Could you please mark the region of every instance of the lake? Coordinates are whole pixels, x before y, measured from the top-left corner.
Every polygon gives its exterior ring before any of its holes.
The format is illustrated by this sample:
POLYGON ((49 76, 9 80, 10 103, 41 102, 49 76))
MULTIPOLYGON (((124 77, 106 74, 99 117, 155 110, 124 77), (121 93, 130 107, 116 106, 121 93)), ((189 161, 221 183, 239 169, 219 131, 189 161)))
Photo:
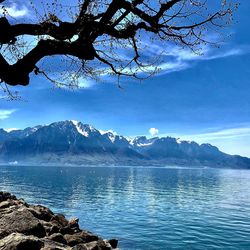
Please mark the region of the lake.
POLYGON ((30 203, 38 203, 50 207, 54 212, 63 213, 68 217, 78 217, 82 228, 90 230, 105 238, 115 238, 119 239, 119 245, 122 250, 137 250, 196 249, 250 249, 250 171, 246 170, 215 169, 207 168, 202 169, 190 168, 100 167, 46 167, 0 166, 0 190, 11 192, 19 198, 23 198, 30 203))

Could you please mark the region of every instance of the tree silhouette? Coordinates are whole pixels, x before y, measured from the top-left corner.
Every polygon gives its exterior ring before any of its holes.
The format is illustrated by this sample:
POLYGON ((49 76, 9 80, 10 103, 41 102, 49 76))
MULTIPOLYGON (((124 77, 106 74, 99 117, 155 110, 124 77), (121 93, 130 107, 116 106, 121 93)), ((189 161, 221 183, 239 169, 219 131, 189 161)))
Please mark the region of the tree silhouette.
POLYGON ((146 73, 150 74, 155 73, 152 66, 156 65, 154 60, 150 61, 143 56, 143 50, 141 45, 145 37, 150 37, 152 43, 157 41, 161 43, 174 43, 180 47, 187 47, 197 53, 202 45, 207 42, 206 38, 209 31, 215 32, 228 25, 232 19, 232 14, 237 4, 224 0, 215 0, 211 1, 203 0, 170 0, 166 1, 138 0, 82 0, 71 1, 72 6, 63 5, 59 0, 42 1, 44 14, 32 1, 29 6, 37 16, 29 19, 12 19, 4 5, 5 1, 1 0, 3 13, 0 19, 0 42, 1 46, 0 63, 0 80, 5 86, 28 85, 30 81, 30 73, 41 74, 53 81, 42 67, 42 62, 53 56, 61 56, 66 64, 71 61, 62 71, 67 72, 71 77, 71 82, 80 77, 93 77, 108 74, 120 76, 145 77, 146 73), (127 52, 126 56, 120 51, 127 52))

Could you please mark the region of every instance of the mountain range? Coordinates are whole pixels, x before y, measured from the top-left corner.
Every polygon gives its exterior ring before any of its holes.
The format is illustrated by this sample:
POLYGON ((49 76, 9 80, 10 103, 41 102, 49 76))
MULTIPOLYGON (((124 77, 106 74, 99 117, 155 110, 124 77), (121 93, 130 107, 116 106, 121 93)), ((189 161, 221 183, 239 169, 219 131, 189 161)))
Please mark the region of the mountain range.
POLYGON ((216 147, 209 144, 199 144, 195 142, 185 141, 170 137, 161 137, 148 138, 144 136, 140 136, 130 139, 110 131, 105 131, 99 130, 90 125, 72 120, 51 123, 50 125, 30 127, 22 130, 15 130, 8 132, 0 128, 0 164, 7 164, 58 165, 125 165, 156 166, 197 166, 241 168, 250 168, 250 159, 236 155, 230 155, 222 152, 216 147))

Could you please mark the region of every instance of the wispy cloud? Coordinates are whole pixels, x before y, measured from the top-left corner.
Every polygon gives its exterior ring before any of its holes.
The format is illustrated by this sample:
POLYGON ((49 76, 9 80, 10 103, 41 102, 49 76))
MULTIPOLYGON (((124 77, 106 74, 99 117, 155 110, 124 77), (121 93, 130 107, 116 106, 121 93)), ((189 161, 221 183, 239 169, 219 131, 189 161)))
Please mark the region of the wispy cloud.
POLYGON ((235 48, 222 52, 216 54, 212 54, 199 58, 202 60, 211 60, 215 59, 224 58, 228 57, 241 55, 247 52, 242 49, 238 48, 235 48))
POLYGON ((0 95, 0 100, 2 99, 6 99, 10 96, 6 95, 0 95))
POLYGON ((163 62, 157 65, 158 68, 161 69, 161 74, 166 74, 174 72, 183 70, 193 66, 196 63, 200 61, 205 61, 228 57, 241 55, 250 51, 243 50, 242 48, 235 48, 227 49, 223 48, 219 49, 214 48, 208 45, 203 45, 198 52, 194 52, 187 48, 181 48, 175 45, 171 45, 163 47, 159 44, 150 44, 144 41, 143 44, 144 48, 144 52, 147 57, 161 56, 163 62))
POLYGON ((207 46, 202 46, 200 50, 196 52, 194 52, 189 49, 181 49, 175 46, 167 48, 167 52, 163 52, 162 55, 168 57, 173 57, 173 60, 180 61, 193 61, 210 60, 232 56, 240 55, 244 53, 244 51, 243 50, 239 48, 235 48, 227 50, 224 49, 223 51, 219 49, 211 48, 210 46, 206 45, 207 46))
POLYGON ((156 67, 158 67, 160 71, 159 74, 170 73, 183 70, 189 68, 190 66, 189 64, 183 61, 178 61, 176 62, 168 62, 160 64, 156 67))
POLYGON ((230 139, 234 138, 250 136, 250 127, 236 127, 238 128, 222 129, 217 131, 206 133, 197 134, 187 135, 182 136, 181 138, 189 140, 191 139, 193 140, 206 141, 224 139, 230 139))
POLYGON ((0 109, 0 120, 3 120, 8 118, 17 110, 13 109, 8 110, 4 109, 0 109))
MULTIPOLYGON (((144 40, 141 44, 140 49, 142 61, 150 62, 144 67, 140 68, 135 66, 128 68, 124 68, 121 72, 128 74, 134 73, 135 74, 144 74, 157 71, 159 75, 169 74, 173 72, 185 70, 194 66, 199 62, 212 60, 234 56, 238 56, 250 52, 250 49, 245 47, 239 48, 231 48, 227 49, 225 46, 219 49, 215 48, 210 45, 201 45, 200 49, 195 52, 188 48, 180 48, 180 46, 174 45, 163 45, 159 43, 153 44, 144 40), (153 63, 152 58, 158 59, 153 63), (153 64, 150 64, 151 60, 153 64)), ((101 72, 100 75, 104 77, 113 73, 110 68, 104 67, 101 72)), ((125 52, 121 49, 120 57, 126 60, 130 58, 127 54, 128 51, 125 52)), ((133 47, 128 47, 129 52, 131 53, 130 56, 133 54, 133 47)))
MULTIPOLYGON (((55 87, 54 86, 54 85, 59 88, 66 90, 74 90, 89 89, 93 87, 94 87, 97 82, 89 77, 84 78, 84 76, 76 76, 74 72, 73 71, 69 71, 64 74, 61 73, 63 72, 57 71, 53 71, 55 72, 50 72, 48 75, 51 80, 52 81, 50 82, 55 84, 51 86, 55 87)), ((38 87, 42 89, 49 87, 47 86, 43 84, 38 87)))
POLYGON ((4 15, 8 15, 15 18, 21 18, 28 15, 29 13, 28 8, 24 5, 20 5, 20 6, 14 3, 9 6, 0 5, 0 16, 4 15))

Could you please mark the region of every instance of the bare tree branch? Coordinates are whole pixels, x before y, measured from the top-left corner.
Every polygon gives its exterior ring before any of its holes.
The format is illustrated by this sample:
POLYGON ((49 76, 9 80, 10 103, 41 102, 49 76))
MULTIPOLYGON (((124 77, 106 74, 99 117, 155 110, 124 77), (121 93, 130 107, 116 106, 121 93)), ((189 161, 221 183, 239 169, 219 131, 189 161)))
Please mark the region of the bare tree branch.
MULTIPOLYGON (((155 1, 135 0, 131 1, 123 0, 103 0, 99 1, 91 0, 79 0, 79 5, 73 8, 78 10, 72 17, 72 21, 59 19, 59 14, 48 11, 45 18, 41 21, 36 23, 24 22, 11 22, 6 14, 0 18, 0 80, 10 86, 21 85, 27 86, 30 82, 30 73, 42 74, 50 79, 45 71, 39 70, 37 64, 44 58, 57 55, 70 56, 72 70, 76 70, 78 77, 81 73, 90 75, 98 72, 98 66, 87 66, 90 62, 103 64, 111 69, 112 74, 129 76, 140 78, 133 69, 138 66, 137 72, 146 72, 149 64, 141 62, 140 49, 139 43, 144 39, 139 37, 142 31, 147 34, 152 34, 162 42, 174 41, 179 46, 185 46, 194 51, 201 44, 207 42, 204 36, 211 27, 219 29, 229 24, 233 10, 238 6, 229 1, 220 4, 220 0, 214 0, 219 3, 218 7, 214 12, 214 7, 210 7, 207 1, 181 0, 155 1), (36 42, 24 52, 17 52, 22 48, 19 41, 26 35, 33 37, 36 42), (128 51, 133 51, 131 58, 125 60, 118 54, 121 47, 128 51), (14 57, 13 50, 17 55, 12 63, 5 58, 14 57), (78 62, 80 66, 76 69, 78 62)), ((64 13, 68 11, 70 7, 64 7, 64 13)), ((56 0, 54 4, 61 5, 56 0)), ((0 4, 5 1, 0 0, 0 4)))

